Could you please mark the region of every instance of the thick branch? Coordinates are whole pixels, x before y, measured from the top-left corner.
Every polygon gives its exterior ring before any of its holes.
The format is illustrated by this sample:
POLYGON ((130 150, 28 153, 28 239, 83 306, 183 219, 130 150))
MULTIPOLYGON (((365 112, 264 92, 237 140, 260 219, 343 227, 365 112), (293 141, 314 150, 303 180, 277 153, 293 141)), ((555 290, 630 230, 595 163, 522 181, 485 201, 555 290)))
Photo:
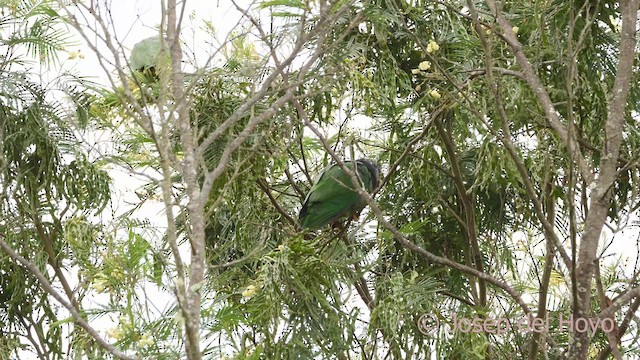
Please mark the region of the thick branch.
MULTIPOLYGON (((639 0, 628 0, 621 3, 622 24, 617 71, 610 102, 608 116, 605 126, 604 155, 601 159, 599 166, 599 175, 594 189, 590 195, 589 212, 586 219, 585 228, 579 250, 578 259, 578 266, 576 279, 578 292, 578 304, 575 315, 578 318, 590 316, 590 297, 598 244, 610 204, 612 194, 611 190, 616 179, 617 174, 616 165, 618 161, 625 119, 627 99, 633 74, 633 65, 635 57, 636 33, 636 26, 639 0)), ((589 350, 589 337, 587 333, 576 333, 577 340, 571 348, 571 355, 580 358, 586 358, 589 350)))
MULTIPOLYGON (((171 88, 173 101, 175 105, 175 112, 171 112, 179 128, 181 141, 184 153, 182 172, 189 198, 187 205, 190 218, 188 236, 191 247, 191 261, 189 269, 189 283, 186 289, 186 302, 181 302, 181 310, 185 313, 186 347, 188 359, 193 360, 201 359, 200 348, 200 316, 201 294, 197 289, 204 280, 205 262, 205 240, 204 205, 206 198, 201 191, 198 181, 198 174, 200 153, 194 137, 196 131, 192 129, 187 98, 184 89, 184 77, 182 71, 182 51, 179 37, 180 31, 180 25, 176 0, 169 0, 167 4, 167 41, 169 46, 171 63, 171 88)), ((181 9, 181 18, 184 11, 184 3, 181 9)))

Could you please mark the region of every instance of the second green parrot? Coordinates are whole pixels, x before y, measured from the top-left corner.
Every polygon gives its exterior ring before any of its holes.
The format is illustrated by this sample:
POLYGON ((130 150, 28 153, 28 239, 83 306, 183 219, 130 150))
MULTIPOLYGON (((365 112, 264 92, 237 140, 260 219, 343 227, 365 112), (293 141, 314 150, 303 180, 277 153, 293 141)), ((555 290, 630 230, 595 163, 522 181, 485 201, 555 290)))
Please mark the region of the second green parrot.
POLYGON ((141 72, 147 69, 154 69, 158 62, 158 58, 161 48, 161 42, 159 36, 152 36, 141 41, 135 44, 131 52, 130 63, 131 68, 141 72))

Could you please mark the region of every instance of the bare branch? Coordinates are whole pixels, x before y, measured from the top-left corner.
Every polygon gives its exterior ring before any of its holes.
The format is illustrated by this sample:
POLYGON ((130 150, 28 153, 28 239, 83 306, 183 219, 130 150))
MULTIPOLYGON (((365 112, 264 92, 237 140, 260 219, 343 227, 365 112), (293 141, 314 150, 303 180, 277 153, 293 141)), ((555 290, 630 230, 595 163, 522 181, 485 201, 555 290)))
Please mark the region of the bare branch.
MULTIPOLYGON (((636 312, 640 306, 640 298, 637 298, 633 303, 628 309, 622 322, 618 328, 617 341, 619 341, 625 333, 631 320, 634 318, 636 312)), ((611 352, 611 347, 609 346, 602 350, 597 358, 599 360, 604 360, 608 358, 611 352)))
MULTIPOLYGON (((463 229, 466 233, 466 237, 471 247, 473 259, 473 263, 479 272, 484 272, 483 256, 479 246, 475 214, 475 203, 473 195, 469 194, 465 186, 465 181, 461 171, 459 158, 450 134, 445 131, 442 125, 442 119, 438 118, 433 118, 440 138, 444 144, 444 148, 449 159, 454 182, 463 207, 465 225, 463 229)), ((486 282, 480 278, 479 283, 479 305, 485 307, 487 303, 486 282)))

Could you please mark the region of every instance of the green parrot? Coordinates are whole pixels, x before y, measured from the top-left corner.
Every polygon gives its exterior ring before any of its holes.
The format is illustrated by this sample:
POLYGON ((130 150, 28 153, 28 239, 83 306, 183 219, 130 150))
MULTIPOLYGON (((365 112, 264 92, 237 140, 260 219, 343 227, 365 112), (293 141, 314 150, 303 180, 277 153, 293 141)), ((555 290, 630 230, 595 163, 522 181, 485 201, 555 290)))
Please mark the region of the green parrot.
MULTIPOLYGON (((299 223, 302 228, 316 230, 335 221, 340 217, 357 215, 366 205, 355 189, 352 180, 337 164, 333 164, 324 170, 318 178, 307 195, 299 214, 299 223)), ((379 185, 380 172, 379 167, 369 159, 359 159, 355 161, 345 161, 345 166, 354 172, 354 165, 362 185, 367 192, 371 193, 379 185)))
POLYGON ((141 72, 148 70, 155 75, 155 68, 158 64, 158 57, 161 47, 160 37, 156 35, 145 39, 135 44, 131 52, 130 59, 130 65, 132 69, 141 72))

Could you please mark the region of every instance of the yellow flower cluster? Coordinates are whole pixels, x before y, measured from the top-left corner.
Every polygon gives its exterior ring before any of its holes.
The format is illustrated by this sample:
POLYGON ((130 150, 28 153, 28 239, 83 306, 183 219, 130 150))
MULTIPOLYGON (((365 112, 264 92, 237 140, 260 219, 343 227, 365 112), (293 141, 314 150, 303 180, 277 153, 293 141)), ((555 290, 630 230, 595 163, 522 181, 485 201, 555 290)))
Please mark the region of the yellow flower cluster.
POLYGON ((242 296, 246 298, 250 298, 254 296, 256 292, 257 291, 255 286, 253 285, 248 285, 244 291, 242 292, 242 296))
POLYGON ((76 50, 78 51, 68 51, 68 58, 69 60, 80 59, 84 59, 85 57, 83 53, 82 53, 80 49, 76 50))
POLYGON ((431 53, 438 51, 440 48, 439 44, 434 40, 430 40, 427 46, 426 52, 431 53))
MULTIPOLYGON (((427 60, 423 60, 425 61, 420 62, 417 68, 411 70, 412 74, 419 74, 422 72, 430 70, 432 66, 431 62, 427 60)), ((440 45, 433 39, 428 42, 427 46, 426 51, 431 54, 438 51, 440 49, 440 45)), ((432 89, 428 94, 433 98, 437 100, 441 98, 441 95, 437 89, 432 89)), ((420 91, 422 89, 421 85, 417 85, 415 88, 416 91, 420 91)))
POLYGON ((431 67, 431 62, 427 61, 423 61, 418 65, 419 70, 424 71, 426 71, 430 69, 431 67))
POLYGON ((142 347, 148 346, 154 344, 154 342, 151 335, 145 332, 139 341, 139 345, 142 347))
POLYGON ((124 332, 122 328, 118 326, 114 327, 112 327, 106 330, 106 335, 116 340, 117 340, 121 339, 124 335, 124 332))
POLYGON ((99 293, 105 292, 110 286, 111 281, 116 280, 114 281, 122 282, 125 278, 125 274, 121 268, 115 268, 110 271, 108 276, 105 272, 97 273, 90 286, 91 288, 99 293))
POLYGON ((428 71, 431 67, 431 62, 426 60, 419 63, 418 68, 416 68, 412 69, 412 74, 418 74, 422 71, 428 71))
POLYGON ((99 293, 105 292, 105 291, 109 286, 109 280, 107 276, 103 273, 99 273, 92 282, 90 287, 99 293))

